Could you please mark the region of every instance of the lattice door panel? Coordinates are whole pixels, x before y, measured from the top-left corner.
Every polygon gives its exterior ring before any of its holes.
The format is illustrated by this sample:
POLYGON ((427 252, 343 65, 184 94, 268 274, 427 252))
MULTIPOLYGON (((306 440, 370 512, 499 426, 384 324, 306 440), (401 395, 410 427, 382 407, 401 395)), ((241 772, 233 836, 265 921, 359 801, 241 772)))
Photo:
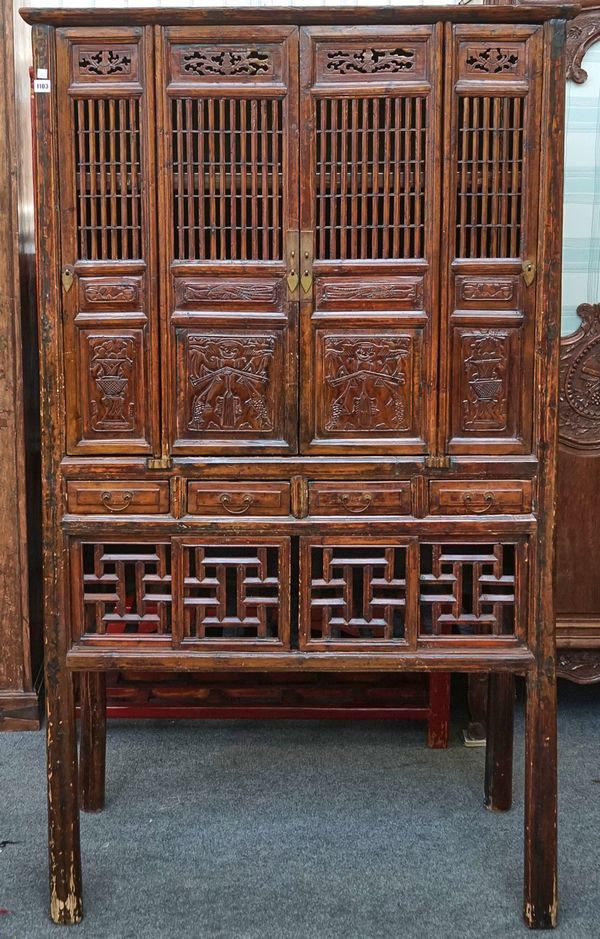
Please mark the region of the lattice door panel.
POLYGON ((239 453, 260 445, 261 452, 283 453, 297 450, 297 316, 286 279, 288 268, 299 264, 290 257, 298 222, 297 32, 287 28, 257 27, 249 44, 247 30, 208 28, 166 28, 158 50, 160 66, 157 82, 166 132, 159 142, 160 163, 167 168, 160 212, 165 221, 163 269, 165 305, 171 311, 170 327, 163 340, 170 351, 164 362, 165 373, 176 378, 177 392, 165 405, 172 449, 181 453, 239 453))
POLYGON ((537 127, 541 110, 541 27, 477 27, 462 25, 447 29, 449 64, 446 77, 450 116, 445 127, 446 176, 444 186, 445 227, 454 234, 447 240, 449 278, 446 299, 447 314, 442 325, 441 383, 452 390, 445 419, 440 422, 440 447, 455 453, 493 452, 512 454, 531 452, 535 306, 537 251, 537 183, 540 154, 537 127))
POLYGON ((319 541, 308 538, 301 538, 300 627, 300 647, 316 649, 337 649, 345 651, 390 648, 406 645, 414 629, 416 592, 412 577, 415 570, 415 544, 407 540, 347 539, 324 538, 319 541))
POLYGON ((182 637, 185 643, 227 649, 260 649, 266 646, 289 647, 290 625, 290 538, 256 538, 252 540, 223 537, 179 541, 177 546, 182 592, 178 606, 182 637))
POLYGON ((57 90, 61 125, 66 129, 59 137, 64 330, 67 410, 67 449, 72 454, 150 453, 158 443, 157 411, 149 405, 155 389, 157 366, 156 301, 151 285, 154 259, 154 142, 151 136, 149 115, 153 112, 154 88, 146 78, 147 43, 142 29, 115 30, 108 27, 100 37, 96 29, 70 29, 61 31, 57 47, 57 90))
POLYGON ((98 542, 74 541, 71 547, 72 610, 73 614, 72 636, 75 641, 79 639, 100 643, 123 642, 129 638, 136 643, 164 639, 170 643, 172 631, 172 591, 171 544, 164 542, 143 543, 123 541, 98 542))
POLYGON ((431 321, 437 287, 428 270, 438 248, 439 176, 433 159, 438 137, 437 114, 441 77, 433 62, 442 38, 435 28, 363 28, 359 39, 348 28, 301 29, 301 112, 302 116, 301 163, 306 173, 301 186, 301 238, 303 259, 309 256, 313 282, 300 292, 304 383, 301 413, 301 444, 304 452, 374 452, 382 446, 395 453, 426 452, 433 432, 435 403, 431 391, 434 366, 434 332, 431 321))
POLYGON ((522 618, 518 615, 520 599, 517 592, 524 587, 523 544, 504 542, 491 544, 423 543, 420 547, 420 615, 419 636, 424 637, 453 637, 463 640, 469 636, 503 637, 522 636, 522 618))

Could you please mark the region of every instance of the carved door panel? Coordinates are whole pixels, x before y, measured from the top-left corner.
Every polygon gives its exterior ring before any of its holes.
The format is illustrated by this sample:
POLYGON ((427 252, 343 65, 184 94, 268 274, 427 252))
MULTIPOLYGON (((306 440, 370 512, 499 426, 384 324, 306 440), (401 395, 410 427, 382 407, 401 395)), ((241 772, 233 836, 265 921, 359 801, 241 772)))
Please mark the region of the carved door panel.
POLYGON ((300 436, 303 452, 422 453, 430 449, 436 418, 433 390, 437 343, 433 313, 437 305, 436 265, 439 231, 439 173, 437 168, 440 74, 434 63, 442 42, 436 26, 361 28, 360 35, 348 28, 308 28, 300 30, 301 66, 301 370, 303 375, 300 436))
POLYGON ((532 403, 534 372, 535 269, 545 261, 537 256, 537 184, 540 144, 539 121, 541 110, 542 27, 522 26, 476 26, 447 26, 447 67, 444 112, 447 117, 444 146, 444 230, 447 247, 440 362, 441 412, 439 447, 451 453, 530 453, 532 446, 532 403))
POLYGON ((297 419, 297 303, 286 279, 289 250, 298 227, 297 62, 297 30, 292 28, 178 28, 157 30, 158 93, 165 133, 159 141, 160 204, 161 262, 161 308, 164 312, 163 387, 174 389, 172 398, 164 400, 166 445, 173 453, 296 453, 297 419))
POLYGON ((156 327, 155 272, 154 141, 151 131, 154 100, 151 62, 152 32, 139 28, 107 28, 99 39, 97 29, 58 29, 57 62, 59 123, 63 324, 68 453, 75 454, 151 453, 159 441, 157 409, 158 335, 156 327))

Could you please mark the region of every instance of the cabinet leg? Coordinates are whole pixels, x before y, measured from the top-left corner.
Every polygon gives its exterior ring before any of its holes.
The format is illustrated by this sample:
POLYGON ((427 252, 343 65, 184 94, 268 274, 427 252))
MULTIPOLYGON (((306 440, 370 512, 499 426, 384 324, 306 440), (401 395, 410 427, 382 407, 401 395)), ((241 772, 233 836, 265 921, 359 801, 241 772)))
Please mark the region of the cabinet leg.
POLYGON ((427 726, 427 744, 429 748, 447 748, 449 736, 450 688, 451 677, 449 673, 442 673, 432 672, 429 677, 429 696, 430 714, 427 726))
POLYGON ((73 681, 63 661, 54 659, 49 652, 46 664, 47 756, 48 782, 49 862, 50 888, 50 916, 56 924, 73 924, 79 922, 83 916, 77 774, 76 722, 73 691, 73 681))
POLYGON ((492 811, 505 811, 511 808, 512 802, 513 738, 515 685, 514 675, 509 673, 489 674, 487 704, 488 711, 487 724, 485 778, 485 806, 492 811))
POLYGON ((99 811, 104 808, 105 798, 106 730, 106 674, 102 672, 85 672, 81 674, 80 687, 80 788, 81 808, 85 811, 99 811))
POLYGON ((530 928, 551 928, 556 925, 557 913, 557 761, 556 738, 556 682, 553 668, 539 666, 527 675, 525 766, 525 853, 524 876, 524 920, 530 928))

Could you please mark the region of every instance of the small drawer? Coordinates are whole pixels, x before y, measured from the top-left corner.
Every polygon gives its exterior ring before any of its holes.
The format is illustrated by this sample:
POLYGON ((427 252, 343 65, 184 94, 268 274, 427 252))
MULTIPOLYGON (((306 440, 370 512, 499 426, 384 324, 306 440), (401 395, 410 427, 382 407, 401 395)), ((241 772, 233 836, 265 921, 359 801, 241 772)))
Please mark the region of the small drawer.
POLYGON ((167 480, 159 481, 68 481, 67 486, 67 511, 75 514, 163 514, 169 512, 169 484, 167 480))
POLYGON ((311 515, 339 515, 343 514, 364 515, 411 515, 411 494, 410 481, 405 482, 371 482, 337 483, 317 482, 309 484, 309 503, 311 515))
POLYGON ((251 481, 247 483, 193 482, 188 483, 188 514, 208 516, 225 515, 240 516, 245 515, 254 516, 287 515, 290 511, 290 484, 286 482, 275 482, 259 483, 251 481))
POLYGON ((461 515, 507 514, 519 514, 532 512, 532 483, 529 479, 524 481, 506 480, 486 480, 466 481, 430 481, 430 514, 461 515))

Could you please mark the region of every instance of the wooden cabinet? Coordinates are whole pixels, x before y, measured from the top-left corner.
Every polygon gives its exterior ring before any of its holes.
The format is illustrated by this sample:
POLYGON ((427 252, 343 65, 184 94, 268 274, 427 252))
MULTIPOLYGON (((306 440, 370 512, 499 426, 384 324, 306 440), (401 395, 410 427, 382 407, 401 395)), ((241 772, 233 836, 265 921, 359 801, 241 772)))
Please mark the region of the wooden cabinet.
POLYGON ((53 93, 37 97, 37 128, 43 148, 38 197, 42 320, 47 559, 46 595, 52 798, 53 917, 60 922, 80 918, 76 812, 69 796, 75 772, 70 670, 141 669, 303 671, 457 670, 528 673, 526 920, 536 926, 554 923, 555 793, 552 551, 560 218, 562 95, 556 90, 568 7, 533 7, 299 11, 32 11, 36 68, 49 70, 53 93))

